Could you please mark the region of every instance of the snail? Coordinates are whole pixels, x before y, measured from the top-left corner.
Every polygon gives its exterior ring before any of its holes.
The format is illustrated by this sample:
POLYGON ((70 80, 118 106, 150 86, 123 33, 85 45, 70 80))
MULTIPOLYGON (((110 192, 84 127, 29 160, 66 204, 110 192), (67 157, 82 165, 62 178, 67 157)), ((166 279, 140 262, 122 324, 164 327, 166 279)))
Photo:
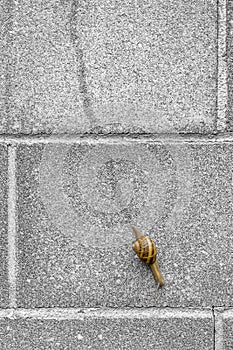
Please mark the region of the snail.
POLYGON ((145 262, 148 265, 150 265, 151 269, 156 281, 158 282, 158 286, 163 286, 164 284, 164 280, 162 274, 161 274, 159 265, 156 258, 157 251, 156 246, 152 239, 150 237, 142 235, 138 229, 134 226, 131 226, 135 234, 136 240, 132 245, 133 250, 134 250, 141 260, 145 262))

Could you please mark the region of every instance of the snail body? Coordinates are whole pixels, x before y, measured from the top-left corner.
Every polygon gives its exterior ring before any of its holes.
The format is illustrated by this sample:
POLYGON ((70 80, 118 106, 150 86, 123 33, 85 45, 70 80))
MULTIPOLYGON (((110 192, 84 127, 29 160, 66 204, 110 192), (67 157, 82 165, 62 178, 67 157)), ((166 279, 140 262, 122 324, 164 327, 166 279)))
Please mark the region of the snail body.
POLYGON ((152 239, 150 237, 142 235, 138 229, 134 226, 132 226, 132 228, 134 232, 136 237, 136 241, 132 243, 132 247, 135 252, 143 262, 144 262, 148 265, 150 265, 152 272, 159 286, 163 286, 164 282, 163 277, 160 271, 159 265, 156 258, 157 250, 156 246, 152 239))

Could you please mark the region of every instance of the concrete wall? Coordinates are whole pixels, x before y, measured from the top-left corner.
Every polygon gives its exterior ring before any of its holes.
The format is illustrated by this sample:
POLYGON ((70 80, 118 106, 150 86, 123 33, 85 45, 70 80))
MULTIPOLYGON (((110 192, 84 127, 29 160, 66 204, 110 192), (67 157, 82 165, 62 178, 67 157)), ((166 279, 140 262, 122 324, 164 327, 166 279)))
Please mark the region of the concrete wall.
POLYGON ((145 349, 229 350, 233 348, 233 250, 232 231, 233 215, 232 180, 233 148, 232 128, 233 66, 233 1, 229 0, 132 0, 60 0, 32 1, 0 0, 0 196, 0 349, 48 349, 145 349), (158 250, 158 258, 166 285, 158 290, 149 268, 140 261, 131 248, 133 237, 131 223, 155 240, 158 250))

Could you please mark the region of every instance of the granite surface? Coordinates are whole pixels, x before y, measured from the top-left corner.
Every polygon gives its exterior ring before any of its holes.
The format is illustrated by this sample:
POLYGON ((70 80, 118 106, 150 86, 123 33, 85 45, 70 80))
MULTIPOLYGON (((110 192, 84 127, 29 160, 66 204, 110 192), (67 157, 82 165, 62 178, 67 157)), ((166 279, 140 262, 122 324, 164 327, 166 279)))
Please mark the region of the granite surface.
POLYGON ((0 40, 1 45, 0 58, 2 63, 0 81, 4 93, 0 101, 0 112, 5 117, 1 121, 1 130, 10 133, 36 134, 93 133, 132 133, 199 132, 207 133, 214 130, 216 115, 217 43, 217 2, 196 0, 191 2, 186 0, 146 1, 77 1, 69 1, 53 0, 32 2, 28 0, 7 2, 2 0, 0 5, 2 9, 1 17, 3 24, 0 40))
POLYGON ((7 164, 7 147, 1 144, 0 145, 0 199, 1 197, 0 204, 0 307, 7 307, 8 303, 8 258, 7 260, 8 254, 8 243, 7 230, 8 226, 7 221, 8 214, 7 210, 8 206, 7 201, 8 193, 7 195, 8 189, 8 185, 7 187, 8 182, 7 177, 8 173, 7 164))
POLYGON ((75 144, 48 144, 20 145, 17 150, 18 220, 18 265, 19 269, 17 291, 18 302, 21 307, 66 307, 83 306, 87 307, 108 306, 118 307, 131 306, 193 306, 232 305, 233 288, 232 283, 232 169, 233 145, 229 143, 184 143, 134 142, 92 143, 83 141, 75 144), (158 290, 150 270, 135 255, 131 247, 133 236, 130 224, 136 225, 140 230, 154 238, 158 248, 158 258, 166 285, 158 290))
POLYGON ((49 349, 53 350, 102 349, 133 349, 137 350, 146 349, 156 349, 163 350, 167 349, 180 350, 208 350, 212 349, 213 334, 212 330, 213 324, 211 313, 209 312, 197 314, 193 316, 192 312, 184 314, 183 317, 170 317, 166 314, 160 313, 137 311, 120 313, 113 310, 109 313, 104 312, 103 315, 86 315, 82 312, 73 320, 71 315, 66 319, 55 319, 51 316, 44 318, 29 317, 23 318, 17 317, 17 320, 6 319, 0 322, 0 335, 1 349, 6 350, 40 350, 49 349))
POLYGON ((230 0, 228 1, 227 2, 227 16, 226 20, 227 32, 227 47, 226 51, 227 69, 227 89, 228 93, 227 110, 227 130, 232 132, 233 128, 232 114, 233 110, 233 2, 230 0))
POLYGON ((5 0, 1 0, 0 3, 0 93, 0 133, 4 133, 7 129, 7 123, 10 117, 8 111, 9 92, 10 70, 9 64, 10 62, 10 54, 12 41, 11 40, 12 18, 12 9, 11 2, 5 0))
POLYGON ((216 349, 219 350, 229 350, 233 348, 233 307, 229 308, 222 306, 224 307, 219 307, 215 308, 215 331, 216 335, 215 338, 216 349))
POLYGON ((231 350, 233 347, 233 313, 231 310, 231 314, 230 317, 228 317, 224 318, 223 323, 223 338, 224 350, 231 350))
POLYGON ((199 0, 160 0, 156 1, 62 0, 32 1, 0 0, 0 278, 0 350, 146 349, 171 350, 229 350, 233 348, 233 244, 232 239, 233 207, 232 184, 233 146, 231 133, 213 136, 217 132, 233 132, 233 1, 199 0), (166 285, 159 289, 148 266, 142 263, 132 250, 133 235, 131 224, 156 241, 158 259, 166 285), (14 187, 7 171, 16 172, 16 213, 10 211, 14 204, 14 187), (8 150, 13 146, 17 146, 15 170, 12 156, 8 167, 8 150), (16 218, 16 246, 8 247, 16 218), (16 277, 12 274, 9 294, 9 268, 16 267, 16 277), (99 137, 94 134, 114 134, 109 137, 99 137), (17 260, 13 262, 13 248, 17 260), (16 286, 16 301, 13 293, 16 286))

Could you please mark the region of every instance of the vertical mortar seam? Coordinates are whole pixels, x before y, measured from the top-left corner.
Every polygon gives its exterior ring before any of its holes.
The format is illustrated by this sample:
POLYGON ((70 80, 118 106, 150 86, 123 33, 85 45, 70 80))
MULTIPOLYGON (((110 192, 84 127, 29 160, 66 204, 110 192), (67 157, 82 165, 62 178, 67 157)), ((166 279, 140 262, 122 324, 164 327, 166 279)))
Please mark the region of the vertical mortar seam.
POLYGON ((215 319, 215 313, 214 306, 212 306, 213 323, 213 350, 217 349, 216 348, 215 342, 216 334, 215 319))
POLYGON ((225 308, 217 307, 219 308, 214 308, 213 313, 214 311, 215 327, 215 350, 224 350, 224 346, 223 331, 223 317, 222 313, 224 309, 225 308))
POLYGON ((16 272, 17 268, 16 249, 16 176, 15 172, 16 168, 16 146, 13 144, 8 145, 8 272, 9 294, 9 306, 12 308, 16 308, 16 272))
POLYGON ((226 24, 226 0, 217 0, 217 12, 218 10, 217 19, 217 121, 216 126, 217 132, 224 132, 226 128, 226 124, 227 122, 226 118, 227 104, 228 93, 227 82, 227 71, 226 48, 227 33, 226 24))
POLYGON ((216 57, 216 114, 214 120, 214 130, 217 134, 218 128, 218 123, 219 117, 218 113, 219 101, 218 95, 219 87, 219 39, 220 35, 219 33, 220 29, 219 18, 220 18, 219 11, 219 5, 221 0, 216 0, 217 11, 216 14, 216 40, 217 38, 216 49, 217 52, 216 57))

